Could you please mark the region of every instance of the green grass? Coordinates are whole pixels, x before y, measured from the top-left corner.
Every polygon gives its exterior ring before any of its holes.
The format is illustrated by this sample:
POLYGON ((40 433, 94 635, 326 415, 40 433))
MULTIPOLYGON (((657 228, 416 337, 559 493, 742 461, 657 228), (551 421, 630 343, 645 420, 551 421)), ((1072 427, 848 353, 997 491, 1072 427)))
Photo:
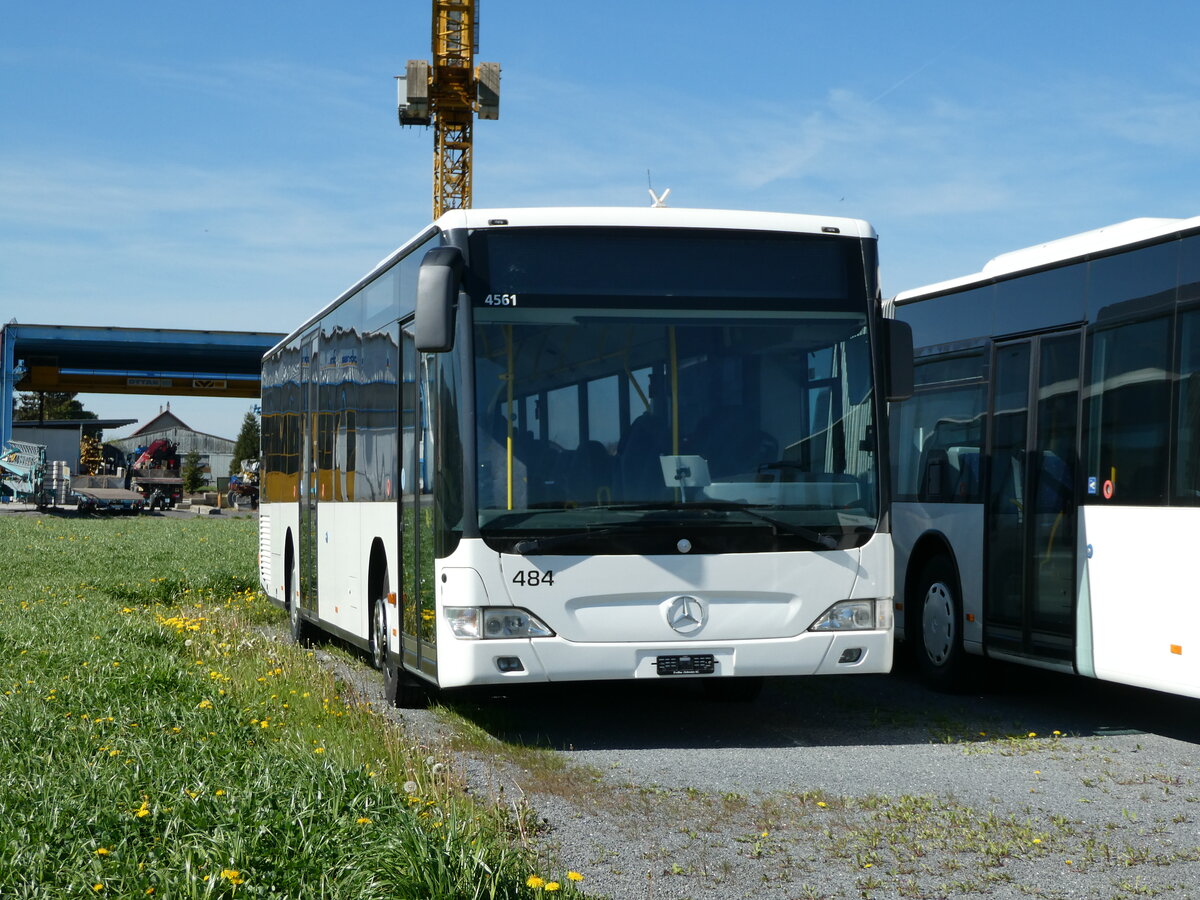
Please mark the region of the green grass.
MULTIPOLYGON (((0 526, 0 896, 400 898, 531 897, 550 886, 529 881, 536 863, 515 813, 468 796, 448 763, 429 748, 415 745, 381 715, 341 695, 336 680, 312 655, 276 638, 283 616, 257 592, 254 520, 170 519, 76 519, 51 515, 3 514, 0 526)), ((575 885, 564 878, 554 884, 570 895, 575 885)))

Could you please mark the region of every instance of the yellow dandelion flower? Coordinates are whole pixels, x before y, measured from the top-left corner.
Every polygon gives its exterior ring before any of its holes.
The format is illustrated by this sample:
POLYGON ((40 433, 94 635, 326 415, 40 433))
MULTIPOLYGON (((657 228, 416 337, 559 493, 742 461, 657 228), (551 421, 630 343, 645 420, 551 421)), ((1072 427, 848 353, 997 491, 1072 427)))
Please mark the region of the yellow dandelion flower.
POLYGON ((98 892, 103 891, 104 887, 103 883, 95 883, 92 887, 93 891, 98 892))
POLYGON ((372 820, 367 817, 360 817, 356 820, 356 824, 362 825, 371 824, 372 820))
POLYGON ((584 880, 584 876, 577 872, 573 871, 569 871, 566 876, 569 881, 576 882, 580 882, 584 880))
POLYGON ((1035 738, 1037 737, 1037 733, 1035 732, 1029 732, 1028 735, 1029 738, 1035 738))
POLYGON ((109 855, 110 851, 104 847, 100 847, 94 852, 98 855, 102 856, 109 855))
POLYGON ((324 747, 316 747, 313 752, 317 754, 322 754, 326 751, 324 747))
POLYGON ((244 881, 239 870, 225 869, 220 872, 220 878, 227 881, 236 886, 244 883, 244 881))
POLYGON ((545 880, 536 875, 532 875, 527 878, 526 883, 528 887, 535 889, 541 889, 545 884, 545 880))
POLYGON ((545 884, 544 890, 547 892, 554 892, 560 890, 561 886, 559 882, 555 881, 552 881, 545 884))
POLYGON ((826 808, 828 804, 824 801, 818 801, 816 805, 820 808, 826 808))
POLYGON ((1039 838, 1033 838, 1032 843, 1036 845, 1041 843, 1041 839, 1039 838))

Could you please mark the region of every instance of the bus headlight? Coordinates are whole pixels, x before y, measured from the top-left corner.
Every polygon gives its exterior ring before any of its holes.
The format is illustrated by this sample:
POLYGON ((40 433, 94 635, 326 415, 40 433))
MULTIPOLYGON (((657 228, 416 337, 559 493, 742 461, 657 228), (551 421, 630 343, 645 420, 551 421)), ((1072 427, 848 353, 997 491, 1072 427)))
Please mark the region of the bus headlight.
POLYGON ((872 630, 883 630, 891 627, 891 606, 887 602, 875 600, 849 600, 836 603, 817 619, 809 630, 818 632, 872 630))
POLYGON ((520 638, 553 636, 553 631, 537 618, 524 609, 487 608, 483 609, 483 638, 520 638))
POLYGON ((469 639, 502 639, 544 637, 553 636, 554 632, 539 619, 524 609, 507 607, 496 608, 464 607, 445 607, 444 615, 455 637, 469 639))

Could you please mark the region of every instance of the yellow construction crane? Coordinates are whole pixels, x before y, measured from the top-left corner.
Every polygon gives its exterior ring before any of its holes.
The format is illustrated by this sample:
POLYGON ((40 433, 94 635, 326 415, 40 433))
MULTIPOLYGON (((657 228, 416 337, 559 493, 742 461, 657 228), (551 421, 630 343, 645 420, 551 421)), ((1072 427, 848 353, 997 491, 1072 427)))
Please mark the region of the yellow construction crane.
POLYGON ((398 77, 398 112, 401 125, 435 125, 433 211, 435 219, 449 209, 468 208, 472 205, 472 125, 475 114, 481 119, 497 119, 499 115, 499 93, 500 67, 498 63, 473 64, 478 47, 478 0, 433 0, 432 64, 423 60, 408 60, 405 76, 398 77))

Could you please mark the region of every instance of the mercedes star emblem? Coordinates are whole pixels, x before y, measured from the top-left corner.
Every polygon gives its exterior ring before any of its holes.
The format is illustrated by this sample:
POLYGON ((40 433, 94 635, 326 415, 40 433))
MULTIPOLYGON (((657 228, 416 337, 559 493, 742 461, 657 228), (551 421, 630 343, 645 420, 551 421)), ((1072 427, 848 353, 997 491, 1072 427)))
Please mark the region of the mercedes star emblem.
POLYGON ((671 628, 677 632, 686 635, 696 632, 705 624, 707 616, 706 608, 697 598, 689 596, 681 596, 676 598, 671 602, 666 614, 667 621, 671 628))

